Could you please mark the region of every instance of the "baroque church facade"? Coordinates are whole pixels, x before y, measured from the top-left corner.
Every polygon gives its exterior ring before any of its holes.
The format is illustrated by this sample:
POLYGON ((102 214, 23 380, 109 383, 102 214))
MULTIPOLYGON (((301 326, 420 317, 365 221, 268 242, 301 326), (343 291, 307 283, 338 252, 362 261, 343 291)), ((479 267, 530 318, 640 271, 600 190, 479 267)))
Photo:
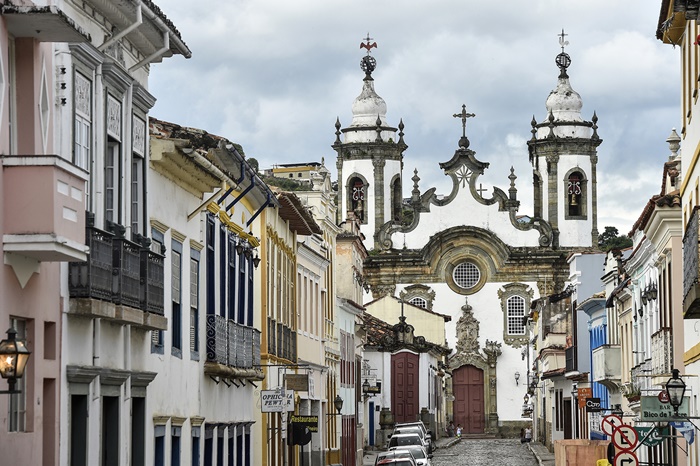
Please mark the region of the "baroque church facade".
MULTIPOLYGON (((490 164, 479 159, 466 134, 466 120, 472 116, 463 105, 461 114, 453 115, 462 120, 462 133, 455 152, 438 165, 452 182, 451 192, 440 197, 435 188, 421 189, 417 172, 412 173, 410 198, 403 199, 405 149, 403 121, 394 127, 386 120, 387 104, 375 91, 372 73, 376 66, 369 40, 361 45, 368 50, 360 62, 364 75, 362 91, 352 104, 352 122, 344 128, 337 119, 334 147, 337 154, 339 220, 358 218, 370 252, 363 268, 370 291, 367 300, 390 296, 453 318, 446 325, 446 345, 453 349, 446 368, 451 375, 452 419, 455 425, 461 424, 466 434, 509 434, 521 427, 522 401, 530 381, 524 379, 530 371, 525 360, 529 348, 526 324, 533 301, 562 292, 569 280, 568 255, 598 246, 596 174, 597 148, 602 141, 597 132, 597 115, 587 121, 581 117, 582 99, 571 86, 567 72, 570 61, 561 39, 562 51, 556 58, 559 74, 556 87, 546 99, 546 116, 538 123, 533 116, 527 150, 532 167, 533 214, 521 215, 514 170, 510 168, 509 185, 505 190, 494 185, 489 196, 480 180, 490 164)), ((397 397, 407 390, 393 379, 388 389, 392 406, 398 403, 397 397)), ((412 380, 409 373, 399 379, 412 380)))

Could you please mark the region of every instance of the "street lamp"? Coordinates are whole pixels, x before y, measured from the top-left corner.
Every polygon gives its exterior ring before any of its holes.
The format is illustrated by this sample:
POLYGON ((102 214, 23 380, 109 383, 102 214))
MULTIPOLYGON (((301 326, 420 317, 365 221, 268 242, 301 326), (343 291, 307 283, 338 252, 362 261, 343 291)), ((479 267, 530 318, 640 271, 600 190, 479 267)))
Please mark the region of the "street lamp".
POLYGON ((9 391, 0 391, 0 393, 20 393, 20 391, 15 389, 16 381, 22 377, 31 352, 27 350, 26 346, 24 341, 16 339, 17 332, 14 328, 10 328, 7 332, 8 338, 4 340, 0 341, 0 377, 8 380, 9 391))
POLYGON ((514 376, 516 383, 516 387, 519 383, 520 374, 517 370, 514 374, 514 376))
POLYGON ((334 406, 338 413, 340 416, 343 405, 344 400, 339 396, 341 395, 337 395, 334 400, 334 406))
POLYGON ((674 414, 678 415, 678 410, 682 403, 684 394, 686 389, 686 385, 680 377, 678 369, 672 369, 672 377, 666 382, 666 391, 669 398, 669 402, 674 409, 674 414))

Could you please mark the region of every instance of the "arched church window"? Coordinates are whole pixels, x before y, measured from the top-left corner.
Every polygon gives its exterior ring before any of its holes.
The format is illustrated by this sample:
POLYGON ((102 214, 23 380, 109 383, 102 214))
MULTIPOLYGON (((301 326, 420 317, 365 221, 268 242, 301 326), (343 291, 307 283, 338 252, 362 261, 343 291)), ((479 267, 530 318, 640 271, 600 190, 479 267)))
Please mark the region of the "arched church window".
POLYGON ((350 179, 347 187, 348 191, 348 210, 363 224, 367 224, 367 184, 362 178, 355 176, 350 179))
POLYGON ((586 217, 587 194, 587 180, 580 169, 574 169, 569 172, 566 177, 566 199, 565 210, 566 218, 578 219, 582 219, 586 217))
POLYGON ((391 186, 392 192, 392 219, 396 222, 400 222, 402 218, 402 198, 400 177, 396 176, 393 181, 391 186))
POLYGON ((453 271, 453 279, 456 285, 464 289, 471 289, 478 283, 481 277, 480 271, 476 265, 470 262, 462 262, 455 267, 453 271))
POLYGON ((525 314, 526 303, 524 298, 516 295, 517 296, 512 296, 507 299, 507 333, 511 335, 525 335, 525 327, 523 321, 525 314))
POLYGON ((408 302, 418 307, 425 309, 427 309, 427 302, 424 298, 420 297, 414 297, 408 302))

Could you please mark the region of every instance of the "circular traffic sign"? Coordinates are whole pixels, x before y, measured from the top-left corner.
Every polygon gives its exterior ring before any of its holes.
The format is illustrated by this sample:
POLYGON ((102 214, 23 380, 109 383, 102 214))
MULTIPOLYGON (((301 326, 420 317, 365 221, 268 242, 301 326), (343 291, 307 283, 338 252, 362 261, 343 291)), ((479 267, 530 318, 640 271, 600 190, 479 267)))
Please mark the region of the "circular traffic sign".
POLYGON ((638 441, 638 435, 636 430, 632 427, 628 425, 622 425, 615 428, 612 435, 612 441, 616 448, 623 451, 628 451, 633 449, 636 445, 638 441))
POLYGON ((622 451, 615 456, 613 464, 615 466, 638 466, 638 460, 636 456, 633 452, 629 451, 622 451))
POLYGON ((662 403, 669 403, 670 401, 670 399, 666 390, 661 390, 658 394, 657 396, 659 401, 662 403))
POLYGON ((605 416, 601 422, 601 429, 603 433, 609 436, 612 435, 614 429, 619 426, 623 425, 622 419, 616 415, 612 414, 605 416))

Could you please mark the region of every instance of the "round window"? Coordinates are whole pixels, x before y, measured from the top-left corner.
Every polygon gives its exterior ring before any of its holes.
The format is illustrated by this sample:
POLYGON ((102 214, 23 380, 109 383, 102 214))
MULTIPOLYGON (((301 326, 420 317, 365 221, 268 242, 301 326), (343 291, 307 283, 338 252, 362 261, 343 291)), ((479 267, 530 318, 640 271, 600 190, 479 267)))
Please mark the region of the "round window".
POLYGON ((480 272, 477 266, 470 262, 463 262, 456 266, 453 271, 453 279, 456 285, 464 289, 471 289, 480 281, 480 272))

